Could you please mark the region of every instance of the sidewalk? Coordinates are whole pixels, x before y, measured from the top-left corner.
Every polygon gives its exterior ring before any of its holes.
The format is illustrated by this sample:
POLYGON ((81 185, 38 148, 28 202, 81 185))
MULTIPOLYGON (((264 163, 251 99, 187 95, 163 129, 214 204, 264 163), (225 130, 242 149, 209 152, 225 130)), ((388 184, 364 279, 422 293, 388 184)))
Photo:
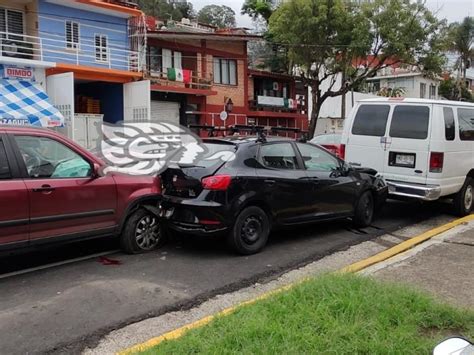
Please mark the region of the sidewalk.
POLYGON ((474 222, 469 222, 442 234, 422 244, 415 248, 386 261, 364 270, 362 274, 374 276, 378 279, 408 284, 431 294, 440 300, 462 307, 474 309, 474 222))

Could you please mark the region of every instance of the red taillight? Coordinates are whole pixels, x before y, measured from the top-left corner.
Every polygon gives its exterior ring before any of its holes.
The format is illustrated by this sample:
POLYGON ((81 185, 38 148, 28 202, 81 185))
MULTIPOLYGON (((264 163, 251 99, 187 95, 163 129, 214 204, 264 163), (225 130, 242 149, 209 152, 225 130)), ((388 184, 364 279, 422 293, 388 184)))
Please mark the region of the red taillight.
POLYGON ((339 150, 338 155, 340 159, 345 160, 345 156, 346 146, 345 144, 341 144, 339 147, 339 150))
POLYGON ((430 159, 430 172, 435 173, 441 173, 443 169, 444 161, 444 153, 436 152, 431 152, 430 159))
POLYGON ((218 191, 226 191, 230 184, 232 179, 230 175, 217 175, 208 177, 202 179, 202 185, 204 189, 218 191))

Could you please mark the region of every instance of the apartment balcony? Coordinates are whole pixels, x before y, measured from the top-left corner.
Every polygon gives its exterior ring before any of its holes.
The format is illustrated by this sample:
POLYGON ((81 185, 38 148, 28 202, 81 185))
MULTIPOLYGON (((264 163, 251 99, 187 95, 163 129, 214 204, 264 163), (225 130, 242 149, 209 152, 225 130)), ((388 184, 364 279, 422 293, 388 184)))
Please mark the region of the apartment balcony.
POLYGON ((249 100, 249 110, 251 111, 251 115, 256 116, 282 117, 291 116, 304 115, 307 113, 306 106, 305 102, 299 99, 289 99, 281 97, 265 96, 261 95, 255 100, 249 100))
POLYGON ((151 80, 152 90, 158 91, 170 92, 203 96, 208 96, 217 94, 217 92, 213 91, 213 86, 212 79, 208 79, 201 76, 197 75, 192 71, 190 77, 181 81, 171 79, 167 70, 155 71, 148 70, 144 78, 151 80))
POLYGON ((54 35, 50 35, 43 37, 39 37, 22 34, 17 34, 4 32, 0 32, 0 58, 4 59, 16 59, 27 62, 30 61, 60 63, 71 64, 73 65, 139 73, 142 69, 142 62, 138 53, 130 50, 109 44, 99 43, 92 39, 82 39, 77 43, 68 42, 60 36, 54 35))

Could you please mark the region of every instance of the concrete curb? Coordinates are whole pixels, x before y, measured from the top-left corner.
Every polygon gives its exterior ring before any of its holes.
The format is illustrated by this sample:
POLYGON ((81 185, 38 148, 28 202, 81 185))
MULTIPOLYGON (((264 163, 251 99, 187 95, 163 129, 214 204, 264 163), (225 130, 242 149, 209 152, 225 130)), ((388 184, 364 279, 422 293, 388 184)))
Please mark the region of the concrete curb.
MULTIPOLYGON (((410 239, 382 252, 378 254, 348 266, 340 270, 341 273, 355 273, 391 258, 408 250, 436 236, 460 225, 474 220, 474 214, 453 221, 442 226, 435 228, 410 239)), ((195 322, 186 325, 137 345, 133 346, 118 353, 120 355, 127 355, 148 350, 166 340, 171 340, 176 339, 182 336, 189 330, 204 326, 209 323, 217 317, 224 316, 230 314, 240 307, 252 304, 260 300, 266 299, 274 295, 290 289, 306 280, 304 279, 294 283, 266 293, 260 296, 232 307, 223 310, 217 313, 203 318, 195 322)))

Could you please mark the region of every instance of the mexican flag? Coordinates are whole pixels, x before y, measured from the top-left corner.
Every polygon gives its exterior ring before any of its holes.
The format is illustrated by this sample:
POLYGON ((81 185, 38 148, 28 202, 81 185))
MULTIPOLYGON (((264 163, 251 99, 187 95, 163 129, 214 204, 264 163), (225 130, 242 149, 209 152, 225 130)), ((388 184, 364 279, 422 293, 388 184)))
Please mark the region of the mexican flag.
POLYGON ((191 82, 192 71, 184 69, 168 68, 167 71, 167 76, 168 80, 172 81, 183 82, 187 84, 191 82))

